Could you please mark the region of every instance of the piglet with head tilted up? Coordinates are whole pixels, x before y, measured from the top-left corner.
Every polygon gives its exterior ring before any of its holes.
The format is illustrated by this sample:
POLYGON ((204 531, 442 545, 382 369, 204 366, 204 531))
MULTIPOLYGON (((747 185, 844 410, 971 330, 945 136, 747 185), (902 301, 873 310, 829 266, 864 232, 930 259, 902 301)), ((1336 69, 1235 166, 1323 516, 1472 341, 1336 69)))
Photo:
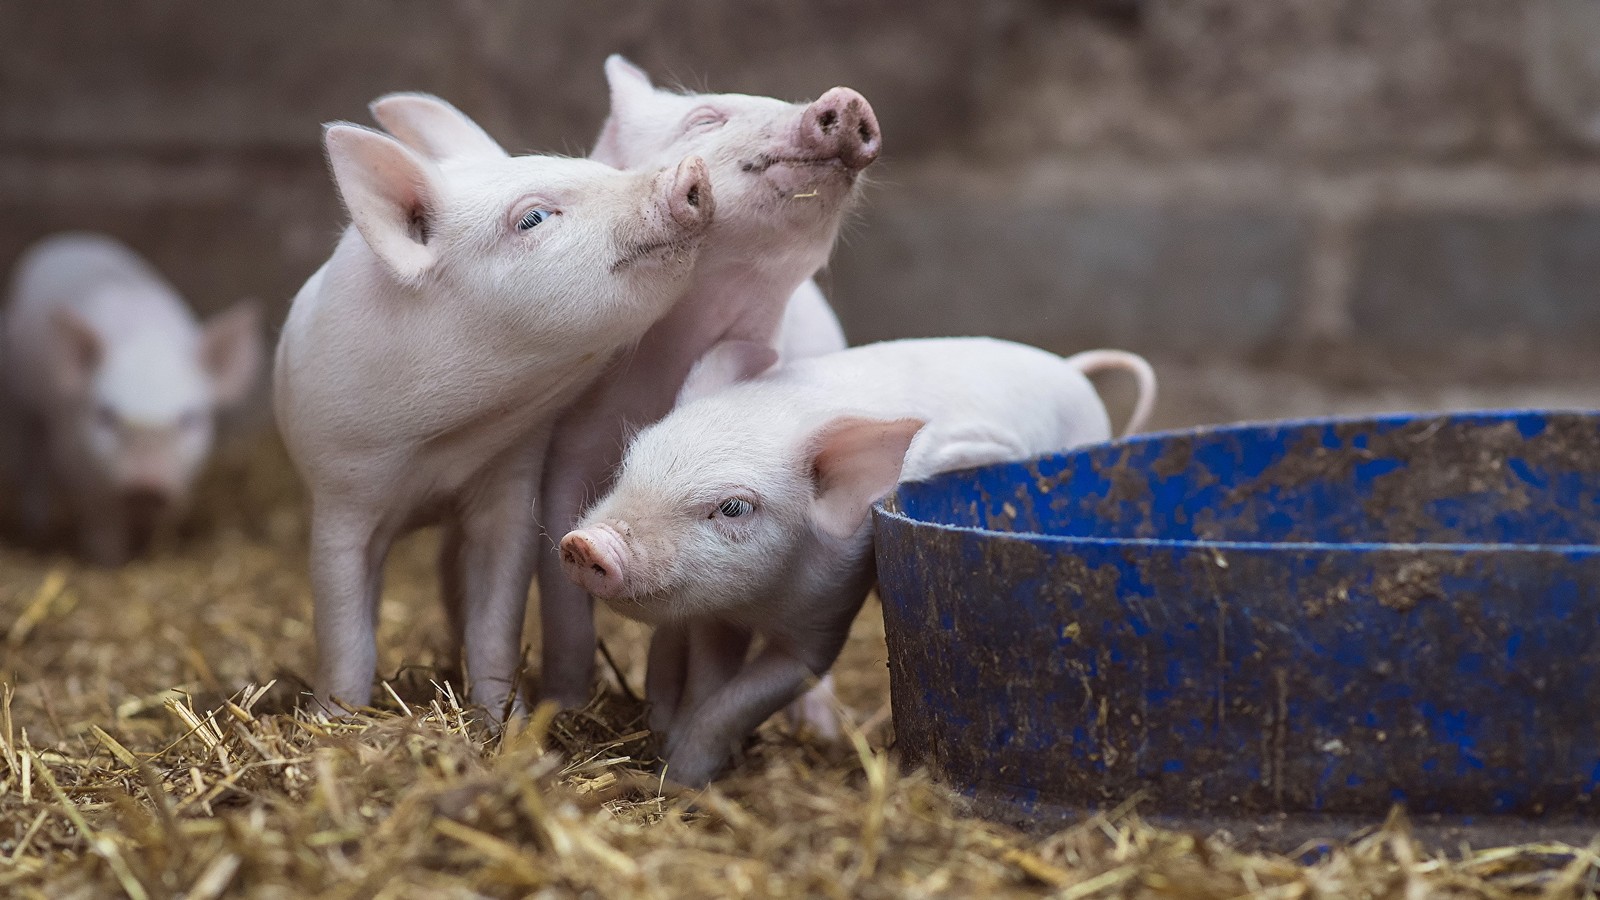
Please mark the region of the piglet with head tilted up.
POLYGON ((295 297, 276 355, 275 404, 281 432, 312 499, 311 565, 319 662, 315 688, 323 705, 367 703, 376 666, 375 623, 383 560, 397 536, 417 526, 438 521, 444 528, 440 566, 446 608, 471 686, 470 696, 497 716, 521 708, 516 685, 524 610, 534 565, 533 507, 551 419, 624 347, 637 340, 683 293, 713 215, 713 193, 704 161, 687 155, 661 166, 626 172, 584 159, 508 155, 478 127, 439 100, 408 95, 395 101, 451 109, 445 127, 419 152, 384 134, 349 125, 330 125, 324 138, 335 181, 352 221, 330 259, 295 297))
MULTIPOLYGON (((652 166, 688 152, 704 156, 718 193, 719 213, 707 237, 693 278, 681 301, 562 415, 553 435, 541 497, 541 523, 552 536, 574 525, 585 503, 603 493, 629 430, 655 421, 668 412, 691 367, 712 345, 734 339, 783 348, 785 357, 837 348, 842 339, 830 310, 809 280, 826 261, 845 214, 855 200, 862 172, 880 155, 881 137, 871 105, 855 90, 835 86, 810 103, 798 104, 749 95, 682 93, 655 88, 643 72, 617 56, 605 65, 611 89, 611 110, 592 157, 622 167, 652 166)), ((588 597, 563 577, 560 554, 551 544, 540 559, 539 581, 543 645, 542 694, 569 706, 584 703, 590 692, 595 645, 593 617, 588 597)))

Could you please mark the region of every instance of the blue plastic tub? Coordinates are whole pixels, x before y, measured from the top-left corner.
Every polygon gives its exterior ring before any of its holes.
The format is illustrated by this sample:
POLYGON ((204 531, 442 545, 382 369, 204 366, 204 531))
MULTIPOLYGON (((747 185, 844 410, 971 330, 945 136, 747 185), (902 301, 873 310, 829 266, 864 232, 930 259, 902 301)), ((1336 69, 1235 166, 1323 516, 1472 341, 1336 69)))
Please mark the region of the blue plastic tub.
POLYGON ((879 576, 890 654, 894 716, 899 750, 968 793, 1021 815, 1098 808, 1140 793, 1146 811, 1210 816, 1278 811, 1380 815, 1395 802, 1436 813, 1593 814, 1600 765, 1600 414, 1511 412, 1272 423, 1149 435, 1018 464, 998 465, 904 485, 875 511, 879 576))

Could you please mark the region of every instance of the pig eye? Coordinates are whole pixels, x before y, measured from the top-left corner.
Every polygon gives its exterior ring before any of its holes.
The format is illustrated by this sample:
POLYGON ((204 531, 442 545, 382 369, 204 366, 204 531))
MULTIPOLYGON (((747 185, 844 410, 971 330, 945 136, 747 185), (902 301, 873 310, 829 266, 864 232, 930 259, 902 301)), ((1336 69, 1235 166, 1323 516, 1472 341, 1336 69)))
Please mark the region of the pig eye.
POLYGON ((205 416, 203 412, 196 410, 192 410, 184 413, 179 417, 177 424, 181 430, 196 430, 203 426, 205 422, 205 416))
POLYGON ((516 226, 519 231, 527 231, 542 223, 555 214, 552 210, 540 207, 528 209, 518 221, 516 226))
POLYGON ((713 110, 699 110, 690 116, 685 125, 685 131, 706 130, 723 125, 727 120, 726 116, 713 110))
POLYGON ((727 518, 736 518, 749 514, 753 509, 753 505, 748 501, 737 498, 729 498, 722 501, 718 507, 718 511, 727 518))
POLYGON ((105 429, 114 430, 119 427, 121 419, 115 410, 108 405, 103 404, 96 407, 94 414, 95 425, 105 429))

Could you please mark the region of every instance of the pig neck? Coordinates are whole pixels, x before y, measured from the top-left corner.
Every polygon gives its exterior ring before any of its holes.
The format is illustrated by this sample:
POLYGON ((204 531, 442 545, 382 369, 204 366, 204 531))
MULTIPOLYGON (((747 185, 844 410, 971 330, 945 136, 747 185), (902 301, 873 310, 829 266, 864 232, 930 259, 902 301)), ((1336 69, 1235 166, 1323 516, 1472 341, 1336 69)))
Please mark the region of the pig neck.
POLYGON ((447 386, 448 414, 455 424, 480 422, 487 413, 490 417, 517 415, 531 407, 548 409, 573 396, 608 357, 582 340, 572 340, 555 329, 533 327, 506 311, 507 305, 498 297, 465 296, 438 302, 439 297, 429 301, 428 326, 438 334, 449 335, 451 346, 471 348, 471 354, 431 362, 423 380, 434 391, 447 386))
POLYGON ((727 339, 772 343, 777 332, 786 300, 814 270, 774 272, 766 260, 748 258, 700 261, 690 285, 668 313, 651 327, 634 349, 619 356, 607 377, 600 379, 575 409, 604 414, 639 425, 656 421, 668 411, 692 365, 713 345, 727 339))
MULTIPOLYGON (((375 258, 365 258, 368 278, 377 276, 383 288, 367 298, 374 315, 362 318, 364 351, 382 360, 391 386, 389 407, 394 418, 389 433, 409 432, 414 439, 434 439, 464 431, 507 431, 500 441, 512 440, 521 429, 510 426, 513 421, 526 418, 527 411, 559 409, 604 363, 606 356, 584 342, 569 339, 557 328, 540 328, 514 311, 529 306, 525 300, 509 303, 505 297, 435 284, 423 287, 408 286, 391 279, 375 258), (444 352, 417 354, 415 347, 438 347, 444 352)), ((322 288, 337 290, 339 278, 322 288)))
MULTIPOLYGON (((808 528, 787 556, 786 564, 774 567, 773 578, 750 593, 748 602, 720 614, 722 619, 738 623, 770 638, 779 638, 801 650, 831 645, 837 633, 847 630, 875 580, 870 523, 853 537, 843 541, 808 528)), ((819 663, 826 667, 831 658, 819 663)))

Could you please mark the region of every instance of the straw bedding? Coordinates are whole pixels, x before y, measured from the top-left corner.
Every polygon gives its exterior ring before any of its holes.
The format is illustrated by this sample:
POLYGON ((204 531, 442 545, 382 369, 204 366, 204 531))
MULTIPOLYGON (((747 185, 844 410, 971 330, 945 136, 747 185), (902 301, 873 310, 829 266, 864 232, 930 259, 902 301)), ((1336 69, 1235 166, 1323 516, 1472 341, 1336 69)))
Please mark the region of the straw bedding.
POLYGON ((168 537, 150 560, 115 571, 87 569, 59 555, 0 549, 0 894, 23 897, 312 897, 710 896, 1407 897, 1593 896, 1600 869, 1597 848, 1552 844, 1427 854, 1399 816, 1304 864, 1299 857, 1237 852, 1222 837, 1157 830, 1123 809, 1053 835, 1028 835, 970 817, 957 799, 920 772, 902 772, 892 751, 881 628, 870 605, 839 667, 840 692, 859 726, 846 741, 831 745, 769 722, 732 775, 704 793, 663 792, 640 704, 643 632, 631 624, 605 620, 602 630, 616 665, 588 709, 553 717, 543 710, 520 728, 494 735, 463 703, 444 661, 429 534, 408 539, 391 558, 379 631, 387 687, 372 713, 327 723, 295 710, 312 658, 302 495, 275 441, 226 450, 211 474, 189 535, 168 537))

